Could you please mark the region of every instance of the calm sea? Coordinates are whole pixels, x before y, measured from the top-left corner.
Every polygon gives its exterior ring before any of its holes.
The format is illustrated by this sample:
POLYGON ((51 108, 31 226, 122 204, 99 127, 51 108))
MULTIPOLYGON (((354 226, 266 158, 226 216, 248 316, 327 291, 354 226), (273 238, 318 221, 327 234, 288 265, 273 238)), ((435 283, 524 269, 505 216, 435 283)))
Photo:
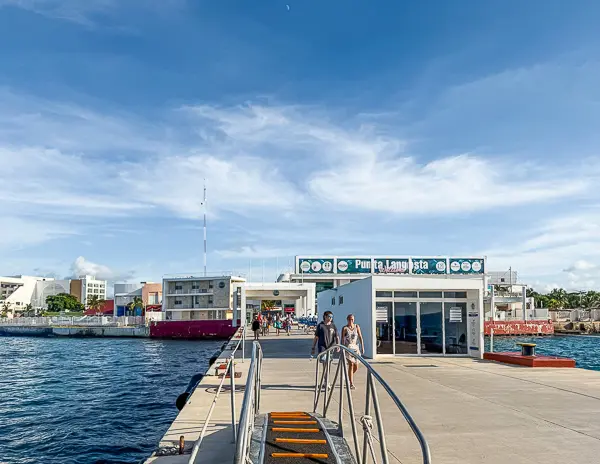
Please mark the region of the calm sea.
POLYGON ((18 338, 0 337, 0 464, 11 463, 138 463, 150 455, 178 412, 174 405, 176 397, 185 389, 192 375, 205 372, 210 356, 222 345, 223 341, 160 341, 144 339, 96 339, 18 338))
MULTIPOLYGON (((570 357, 576 360, 576 367, 594 370, 600 370, 600 336, 560 336, 531 337, 494 337, 494 351, 520 351, 520 347, 516 346, 516 343, 522 342, 537 343, 536 352, 540 354, 570 357)), ((489 350, 489 337, 486 337, 486 351, 489 350)))

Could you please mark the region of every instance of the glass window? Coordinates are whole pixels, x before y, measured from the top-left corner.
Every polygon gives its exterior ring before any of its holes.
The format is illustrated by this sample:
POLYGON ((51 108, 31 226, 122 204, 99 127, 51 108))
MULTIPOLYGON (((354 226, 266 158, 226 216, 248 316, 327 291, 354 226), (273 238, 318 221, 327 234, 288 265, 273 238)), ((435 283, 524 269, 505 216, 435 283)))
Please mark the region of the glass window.
POLYGON ((423 292, 419 292, 419 297, 422 298, 442 298, 442 292, 440 291, 421 291, 423 292))
POLYGON ((335 306, 335 297, 332 297, 331 302, 332 307, 334 304, 335 306))
POLYGON ((417 298, 418 295, 416 291, 395 291, 394 293, 394 297, 399 298, 417 298))
POLYGON ((343 296, 339 296, 339 305, 342 305, 344 300, 343 301, 343 296))
POLYGON ((393 354, 393 308, 391 302, 378 302, 376 305, 376 336, 377 340, 376 351, 377 354, 393 354))
POLYGON ((176 285, 175 288, 175 290, 182 290, 182 285, 176 285))
POLYGON ((467 297, 467 292, 465 291, 456 291, 452 292, 444 292, 444 297, 447 298, 466 299, 467 297))
POLYGON ((376 297, 387 297, 391 298, 393 294, 393 292, 391 291, 376 291, 376 297))

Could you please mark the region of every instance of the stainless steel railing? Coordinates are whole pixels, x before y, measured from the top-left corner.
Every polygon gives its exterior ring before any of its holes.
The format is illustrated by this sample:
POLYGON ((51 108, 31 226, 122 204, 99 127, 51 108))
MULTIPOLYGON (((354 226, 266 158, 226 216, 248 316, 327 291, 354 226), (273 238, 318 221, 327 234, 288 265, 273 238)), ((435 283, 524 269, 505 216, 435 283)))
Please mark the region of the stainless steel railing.
POLYGON ((375 449, 373 433, 372 434, 373 424, 371 413, 371 405, 374 409, 381 459, 384 464, 389 464, 389 459, 381 410, 374 380, 378 382, 388 394, 402 414, 419 443, 424 464, 431 464, 431 457, 428 443, 417 425, 405 406, 396 394, 383 378, 379 375, 367 361, 353 351, 342 345, 336 345, 317 355, 313 412, 317 413, 321 396, 323 396, 322 413, 323 417, 327 417, 328 409, 339 377, 338 426, 341 434, 343 434, 344 386, 347 393, 347 397, 355 455, 358 464, 367 464, 369 455, 374 463, 378 463, 375 449), (355 358, 366 368, 367 378, 365 397, 365 411, 359 421, 363 429, 362 453, 360 448, 353 400, 349 380, 347 363, 344 355, 346 351, 355 358), (331 383, 329 382, 331 374, 331 366, 333 359, 333 354, 339 350, 340 354, 337 369, 331 383), (319 372, 323 364, 323 370, 319 381, 319 372))
POLYGON ((251 360, 248 372, 244 396, 241 409, 234 462, 236 464, 245 464, 247 460, 252 433, 254 429, 255 416, 259 413, 260 409, 261 376, 263 353, 260 344, 256 341, 253 342, 251 360))
POLYGON ((243 325, 240 330, 240 338, 228 358, 223 376, 220 382, 210 407, 198 440, 195 442, 188 464, 194 464, 198 455, 212 416, 214 410, 228 374, 230 378, 231 420, 233 433, 233 442, 237 442, 238 438, 238 434, 236 424, 237 420, 235 404, 235 360, 237 352, 241 345, 242 361, 244 360, 245 338, 245 328, 243 325))

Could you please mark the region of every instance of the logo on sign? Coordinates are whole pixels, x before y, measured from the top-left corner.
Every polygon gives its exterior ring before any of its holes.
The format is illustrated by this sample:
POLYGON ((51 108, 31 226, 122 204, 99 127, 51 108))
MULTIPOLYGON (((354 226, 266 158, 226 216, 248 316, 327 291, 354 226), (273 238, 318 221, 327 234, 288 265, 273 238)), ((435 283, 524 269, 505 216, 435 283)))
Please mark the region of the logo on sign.
POLYGON ((460 263, 457 261, 452 261, 450 265, 450 268, 452 272, 456 272, 460 271, 461 267, 460 263))
POLYGON ((306 261, 304 261, 300 264, 300 268, 302 272, 308 272, 311 268, 310 262, 306 261))
POLYGON ((439 261, 436 263, 436 267, 437 271, 441 272, 445 272, 446 268, 446 263, 443 261, 439 261))
POLYGON ((319 272, 321 269, 321 263, 317 261, 313 261, 311 265, 311 268, 313 272, 319 272))
POLYGON ((475 272, 480 272, 482 269, 482 265, 480 261, 476 261, 472 263, 472 270, 475 272))
POLYGON ((343 261, 338 261, 338 262, 337 266, 339 271, 343 272, 347 271, 349 266, 347 261, 345 261, 341 260, 343 261))
POLYGON ((461 265, 461 267, 462 271, 467 272, 469 272, 471 269, 471 263, 467 261, 463 261, 461 265))
POLYGON ((322 268, 324 272, 332 272, 333 268, 333 264, 331 262, 327 261, 322 264, 322 268))

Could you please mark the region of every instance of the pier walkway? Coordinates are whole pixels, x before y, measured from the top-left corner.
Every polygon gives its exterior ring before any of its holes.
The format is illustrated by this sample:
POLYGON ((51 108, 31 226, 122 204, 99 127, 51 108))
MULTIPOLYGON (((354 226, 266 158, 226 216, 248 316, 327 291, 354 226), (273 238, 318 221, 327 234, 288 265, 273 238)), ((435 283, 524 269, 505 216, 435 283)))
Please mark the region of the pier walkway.
MULTIPOLYGON (((429 442, 433 464, 531 464, 598 463, 600 454, 600 372, 577 369, 535 369, 504 365, 467 358, 389 358, 374 360, 372 365, 390 385, 404 403, 429 442)), ((261 412, 282 411, 311 411, 313 402, 315 361, 310 362, 309 355, 312 337, 300 334, 263 337, 260 341, 264 354, 262 373, 261 412)), ((183 434, 188 452, 199 435, 214 395, 217 378, 206 377, 164 437, 161 446, 174 446, 183 434)), ((223 392, 217 404, 207 435, 196 462, 210 464, 232 462, 234 450, 232 442, 230 392, 223 392)), ((380 393, 379 398, 381 404, 391 462, 406 464, 421 463, 421 457, 416 439, 387 395, 380 393)), ((356 377, 356 390, 352 391, 357 421, 364 408, 365 372, 361 368, 356 377)), ((188 462, 188 455, 153 457, 148 462, 161 464, 188 462)), ((338 394, 332 396, 329 416, 336 421, 338 394)), ((243 393, 241 388, 236 396, 238 417, 243 393)), ((235 369, 242 370, 249 365, 248 358, 245 363, 238 362, 235 369)), ((236 379, 237 389, 245 384, 245 373, 241 379, 236 379)), ((346 419, 347 437, 352 436, 346 419)), ((249 336, 246 347, 248 354, 251 343, 249 336)))

